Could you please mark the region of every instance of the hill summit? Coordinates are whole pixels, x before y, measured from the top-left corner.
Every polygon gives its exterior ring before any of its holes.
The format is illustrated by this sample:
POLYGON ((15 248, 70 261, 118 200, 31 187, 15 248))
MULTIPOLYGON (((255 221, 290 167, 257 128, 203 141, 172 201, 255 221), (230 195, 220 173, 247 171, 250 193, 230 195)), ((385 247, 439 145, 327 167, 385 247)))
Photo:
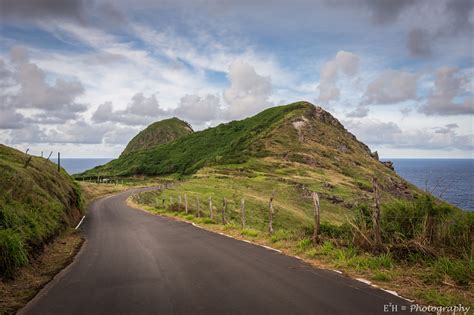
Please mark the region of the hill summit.
POLYGON ((193 133, 192 127, 186 122, 175 117, 173 118, 167 119, 153 123, 139 133, 128 143, 121 156, 124 156, 133 152, 141 150, 153 148, 153 147, 171 142, 183 136, 193 133))
MULTIPOLYGON (((423 192, 398 176, 392 168, 378 160, 377 154, 372 153, 368 146, 361 142, 334 117, 322 108, 307 102, 297 102, 287 105, 269 108, 252 117, 223 124, 183 136, 172 142, 122 155, 117 159, 77 175, 76 178, 144 175, 149 177, 162 176, 181 178, 180 189, 190 194, 201 194, 203 199, 211 195, 217 198, 229 196, 245 196, 248 206, 258 212, 249 215, 256 222, 265 220, 259 209, 265 209, 268 198, 273 190, 278 196, 278 206, 281 210, 281 227, 288 228, 312 223, 312 209, 311 192, 318 192, 324 212, 321 219, 335 223, 345 222, 347 217, 352 217, 358 208, 372 203, 373 194, 372 179, 376 178, 380 189, 382 202, 416 198, 423 192)), ((234 208, 239 208, 236 200, 234 208)))
MULTIPOLYGON (((127 148, 134 147, 129 144, 124 152, 130 152, 106 164, 85 172, 78 176, 119 176, 146 175, 150 176, 173 175, 179 176, 205 172, 210 167, 222 169, 239 168, 242 174, 252 176, 263 172, 267 175, 280 176, 287 172, 297 175, 304 169, 306 173, 315 172, 320 175, 319 184, 325 183, 332 188, 332 180, 335 184, 346 183, 350 189, 354 188, 356 195, 361 190, 370 191, 372 176, 380 177, 385 189, 398 196, 411 196, 409 185, 391 169, 378 160, 377 155, 372 153, 367 145, 359 141, 334 117, 322 108, 307 102, 297 102, 288 105, 272 107, 252 117, 219 125, 215 127, 181 136, 174 141, 150 148, 153 144, 146 143, 146 138, 142 136, 152 125, 134 138, 131 143, 140 141, 142 150, 134 151, 127 148)), ((294 181, 294 176, 288 176, 294 181)), ((313 183, 317 177, 312 177, 313 183)))

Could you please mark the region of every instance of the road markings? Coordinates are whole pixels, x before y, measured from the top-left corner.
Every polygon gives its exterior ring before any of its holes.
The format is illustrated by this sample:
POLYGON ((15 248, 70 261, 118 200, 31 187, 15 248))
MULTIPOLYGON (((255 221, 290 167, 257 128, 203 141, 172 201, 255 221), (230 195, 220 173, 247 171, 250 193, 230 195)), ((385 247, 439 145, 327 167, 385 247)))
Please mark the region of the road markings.
POLYGON ((85 216, 82 217, 82 218, 75 228, 76 231, 80 226, 85 218, 85 216))
POLYGON ((357 281, 364 283, 368 285, 372 285, 371 281, 361 278, 356 278, 357 281))

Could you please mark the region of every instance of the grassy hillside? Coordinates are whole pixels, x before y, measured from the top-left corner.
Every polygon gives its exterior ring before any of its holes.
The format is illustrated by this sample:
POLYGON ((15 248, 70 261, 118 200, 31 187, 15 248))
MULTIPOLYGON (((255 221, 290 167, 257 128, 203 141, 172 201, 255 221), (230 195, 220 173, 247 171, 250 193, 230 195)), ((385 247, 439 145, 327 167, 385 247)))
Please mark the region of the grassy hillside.
POLYGON ((128 144, 122 153, 123 156, 139 150, 148 149, 164 144, 169 143, 181 137, 192 133, 193 131, 189 124, 177 118, 172 118, 153 123, 134 137, 128 144))
POLYGON ((371 197, 371 177, 377 177, 384 192, 383 197, 386 201, 401 197, 410 197, 419 193, 417 189, 407 183, 394 172, 372 156, 368 147, 360 142, 339 123, 335 118, 321 108, 306 102, 299 102, 288 105, 270 108, 252 117, 239 121, 234 121, 185 136, 171 143, 129 154, 100 167, 88 171, 77 176, 124 176, 141 174, 151 176, 170 175, 187 178, 186 185, 196 186, 210 194, 225 191, 233 190, 233 194, 242 195, 244 191, 250 191, 254 197, 249 197, 249 201, 265 205, 269 195, 274 190, 288 198, 278 198, 279 202, 285 202, 284 211, 288 211, 289 222, 303 222, 311 220, 311 206, 310 191, 318 191, 331 221, 341 222, 358 205, 367 203, 371 197))
POLYGON ((81 216, 81 200, 78 188, 71 177, 63 170, 58 172, 56 164, 39 157, 32 157, 27 167, 25 166, 30 156, 12 148, 0 144, 0 276, 10 277, 21 266, 27 264, 30 256, 41 250, 44 244, 66 227, 74 225, 81 216))

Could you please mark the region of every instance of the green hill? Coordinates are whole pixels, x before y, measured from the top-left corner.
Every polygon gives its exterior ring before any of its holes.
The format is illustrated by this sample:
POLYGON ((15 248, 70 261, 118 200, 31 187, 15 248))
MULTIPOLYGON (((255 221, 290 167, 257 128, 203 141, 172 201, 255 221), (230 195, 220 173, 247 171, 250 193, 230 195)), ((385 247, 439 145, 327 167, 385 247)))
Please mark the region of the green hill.
POLYGON ((153 123, 134 137, 127 145, 122 154, 123 156, 139 150, 148 149, 164 144, 172 142, 181 137, 189 134, 193 132, 191 126, 187 123, 177 118, 172 118, 153 123))
POLYGON ((278 199, 288 216, 287 223, 300 224, 302 220, 310 223, 312 209, 309 195, 310 191, 319 191, 322 198, 322 203, 328 210, 325 215, 331 221, 342 222, 344 217, 351 214, 354 207, 371 201, 371 179, 375 176, 379 180, 385 200, 409 197, 419 193, 417 189, 402 179, 393 171, 375 158, 368 147, 347 131, 339 121, 321 108, 306 102, 299 102, 292 104, 270 108, 252 117, 239 121, 234 121, 188 135, 180 138, 173 142, 150 149, 131 153, 79 175, 77 177, 98 176, 125 176, 138 175, 157 176, 170 175, 186 178, 184 186, 218 195, 225 191, 232 195, 253 195, 256 203, 265 205, 267 199, 272 190, 280 190, 285 197, 278 199))
POLYGON ((43 158, 30 156, 12 148, 0 144, 0 277, 13 275, 17 268, 27 263, 31 255, 35 254, 42 249, 43 245, 68 226, 73 226, 81 218, 81 200, 79 190, 72 178, 63 170, 58 172, 57 165, 43 158))

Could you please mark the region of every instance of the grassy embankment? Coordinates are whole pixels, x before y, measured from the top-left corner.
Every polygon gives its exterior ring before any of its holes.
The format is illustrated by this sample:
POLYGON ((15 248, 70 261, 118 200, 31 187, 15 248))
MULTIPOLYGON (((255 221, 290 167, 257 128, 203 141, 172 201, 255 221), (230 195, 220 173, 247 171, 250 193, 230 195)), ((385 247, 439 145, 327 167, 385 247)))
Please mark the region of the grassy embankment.
POLYGON ((0 145, 0 200, 0 277, 12 277, 18 268, 27 264, 30 259, 37 253, 41 251, 44 245, 69 227, 74 226, 81 217, 82 207, 82 201, 79 189, 72 178, 63 170, 58 172, 57 165, 43 158, 29 156, 21 152, 3 145, 0 145))
POLYGON ((63 170, 58 172, 56 164, 39 157, 34 157, 0 144, 0 293, 0 314, 8 314, 13 313, 28 302, 54 275, 70 262, 82 244, 82 238, 73 229, 82 215, 83 201, 78 187, 70 176, 63 170))

